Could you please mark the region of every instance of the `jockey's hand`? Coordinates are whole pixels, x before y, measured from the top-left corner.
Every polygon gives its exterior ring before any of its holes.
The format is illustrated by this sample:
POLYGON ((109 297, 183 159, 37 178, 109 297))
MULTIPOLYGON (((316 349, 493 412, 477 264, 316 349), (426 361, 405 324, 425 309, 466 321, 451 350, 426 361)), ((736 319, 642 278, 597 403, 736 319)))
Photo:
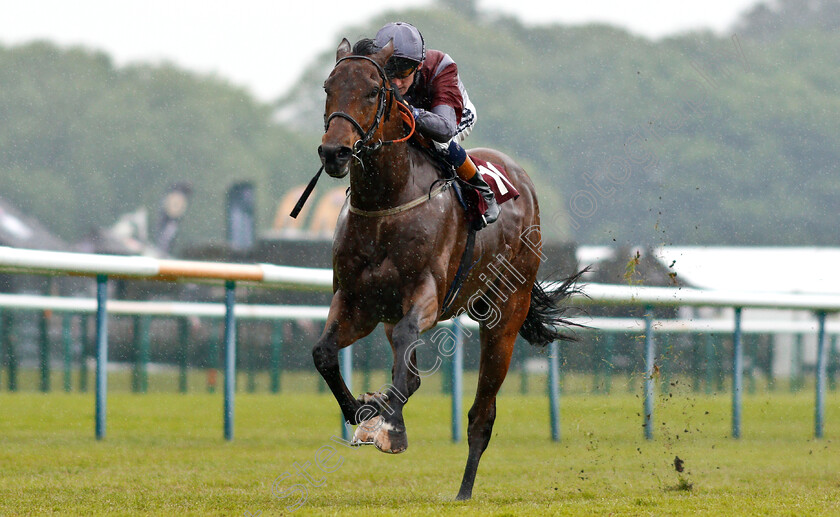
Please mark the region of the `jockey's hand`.
POLYGON ((409 106, 412 112, 413 117, 416 119, 422 114, 424 110, 414 107, 409 106))

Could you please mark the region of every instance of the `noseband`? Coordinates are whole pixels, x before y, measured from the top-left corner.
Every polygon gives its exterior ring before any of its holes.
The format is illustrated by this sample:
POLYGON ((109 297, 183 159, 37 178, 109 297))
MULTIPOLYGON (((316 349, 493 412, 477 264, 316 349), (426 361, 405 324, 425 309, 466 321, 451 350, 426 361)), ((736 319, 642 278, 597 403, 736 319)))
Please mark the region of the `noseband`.
POLYGON ((336 111, 325 117, 325 133, 329 128, 331 121, 336 118, 342 118, 350 122, 356 131, 362 136, 354 145, 353 152, 354 157, 361 162, 358 155, 361 151, 368 152, 377 150, 383 145, 406 141, 413 133, 414 129, 413 118, 411 122, 411 133, 407 136, 398 140, 384 141, 380 140, 373 144, 368 145, 380 125, 384 116, 385 121, 389 120, 391 104, 396 93, 394 87, 386 87, 389 83, 386 73, 379 63, 367 56, 352 55, 343 57, 336 62, 334 68, 346 60, 359 59, 368 61, 375 66, 382 80, 382 84, 378 91, 378 104, 374 122, 366 132, 359 122, 346 112, 336 111))

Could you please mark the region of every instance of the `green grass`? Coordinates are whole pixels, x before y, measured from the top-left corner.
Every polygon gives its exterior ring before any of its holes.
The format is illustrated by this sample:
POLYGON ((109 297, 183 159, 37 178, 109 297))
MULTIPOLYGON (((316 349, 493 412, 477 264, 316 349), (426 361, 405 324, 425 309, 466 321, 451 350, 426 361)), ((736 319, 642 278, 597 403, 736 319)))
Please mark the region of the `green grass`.
MULTIPOLYGON (((743 438, 730 439, 730 396, 706 396, 678 390, 657 399, 654 441, 642 439, 641 398, 617 390, 611 395, 569 395, 562 398, 562 443, 550 442, 546 397, 536 394, 520 396, 510 386, 499 400, 494 437, 482 461, 473 495, 470 502, 454 502, 467 453, 466 443, 450 443, 449 399, 425 384, 405 409, 410 447, 402 456, 385 455, 371 448, 348 449, 330 440, 339 430, 338 409, 330 394, 284 392, 279 395, 239 393, 236 400, 236 437, 230 444, 222 439, 222 395, 159 393, 141 395, 119 392, 109 394, 107 439, 99 443, 93 439, 93 394, 0 393, 0 515, 147 515, 288 515, 295 498, 279 499, 272 495, 272 483, 286 472, 294 474, 294 464, 310 463, 308 471, 323 486, 308 486, 307 498, 295 515, 588 515, 840 515, 840 452, 838 448, 840 396, 832 392, 827 399, 826 439, 813 440, 813 394, 778 392, 744 396, 743 438), (334 472, 324 473, 314 465, 317 453, 332 445, 338 453, 326 463, 343 462, 334 472), (685 461, 685 472, 677 474, 672 463, 676 455, 685 461)), ((279 489, 306 482, 292 475, 278 484, 279 489)))
MULTIPOLYGON (((568 394, 601 394, 607 391, 607 381, 601 376, 577 372, 565 375, 562 369, 560 381, 563 391, 568 394)), ((752 382, 747 374, 744 383, 745 392, 750 393, 802 391, 806 393, 814 393, 814 376, 804 379, 801 386, 792 384, 792 378, 776 379, 771 382, 762 377, 752 382)), ((507 394, 522 393, 523 385, 527 394, 541 394, 547 391, 547 375, 543 373, 529 373, 523 381, 521 369, 510 371, 500 393, 507 394)), ((281 391, 285 393, 315 393, 324 382, 311 371, 283 371, 280 377, 281 391)), ((159 368, 148 373, 148 393, 171 393, 179 390, 178 368, 171 367, 159 368)), ((673 383, 675 387, 693 389, 693 382, 699 382, 697 393, 713 394, 719 391, 728 392, 731 387, 731 377, 725 377, 718 390, 718 382, 714 381, 711 389, 707 390, 704 379, 697 379, 682 373, 671 378, 657 380, 656 386, 673 383)), ((629 374, 617 373, 610 376, 609 387, 612 393, 639 393, 643 386, 643 375, 640 371, 629 374)), ((132 385, 132 377, 129 364, 122 364, 119 370, 109 372, 108 392, 130 392, 132 385)), ((18 392, 40 391, 40 371, 32 367, 20 369, 17 375, 18 392)), ((207 392, 208 378, 207 370, 190 368, 187 375, 188 392, 207 392)), ((438 372, 423 379, 422 394, 441 392, 446 370, 442 367, 438 372)), ((268 371, 261 370, 253 374, 254 392, 266 392, 270 390, 271 380, 268 371)), ((390 380, 390 371, 374 370, 370 372, 369 389, 375 389, 390 380)), ((50 392, 60 392, 64 391, 64 373, 58 369, 52 369, 50 376, 50 392)), ((238 388, 242 391, 249 391, 249 374, 241 369, 237 373, 238 388)), ((470 391, 474 388, 477 378, 476 370, 466 370, 464 374, 464 384, 470 391)), ((360 392, 365 386, 365 376, 358 368, 353 374, 353 386, 360 392)), ((78 392, 81 383, 78 369, 74 368, 71 374, 71 391, 78 392)), ((8 373, 4 368, 0 373, 0 392, 8 390, 8 373)), ((95 382, 94 371, 92 366, 87 373, 88 390, 92 390, 95 382)), ((218 392, 223 382, 223 373, 218 371, 216 380, 218 392)))

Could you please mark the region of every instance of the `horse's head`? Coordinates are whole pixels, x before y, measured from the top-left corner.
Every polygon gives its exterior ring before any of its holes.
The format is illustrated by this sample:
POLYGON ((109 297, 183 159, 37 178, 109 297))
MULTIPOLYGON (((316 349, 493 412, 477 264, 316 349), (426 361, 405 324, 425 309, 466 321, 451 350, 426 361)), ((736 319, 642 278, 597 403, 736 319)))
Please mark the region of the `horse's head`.
POLYGON ((337 50, 335 67, 324 84, 326 95, 325 118, 325 132, 318 150, 325 171, 332 177, 341 178, 349 172, 350 162, 365 146, 383 140, 382 116, 387 116, 392 98, 388 91, 391 87, 383 68, 393 53, 393 46, 391 42, 376 53, 366 56, 352 55, 350 43, 347 39, 343 39, 337 50))

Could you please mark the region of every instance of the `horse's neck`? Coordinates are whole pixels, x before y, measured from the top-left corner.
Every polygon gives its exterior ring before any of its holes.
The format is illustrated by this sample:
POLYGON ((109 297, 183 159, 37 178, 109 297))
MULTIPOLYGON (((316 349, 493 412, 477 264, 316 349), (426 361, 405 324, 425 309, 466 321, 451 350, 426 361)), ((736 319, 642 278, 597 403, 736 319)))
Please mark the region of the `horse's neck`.
POLYGON ((365 159, 364 167, 357 162, 351 167, 350 178, 351 202, 354 207, 363 210, 381 210, 395 207, 421 195, 423 188, 428 188, 435 178, 425 178, 427 168, 418 166, 426 160, 419 159, 415 152, 406 143, 383 147, 365 159))

